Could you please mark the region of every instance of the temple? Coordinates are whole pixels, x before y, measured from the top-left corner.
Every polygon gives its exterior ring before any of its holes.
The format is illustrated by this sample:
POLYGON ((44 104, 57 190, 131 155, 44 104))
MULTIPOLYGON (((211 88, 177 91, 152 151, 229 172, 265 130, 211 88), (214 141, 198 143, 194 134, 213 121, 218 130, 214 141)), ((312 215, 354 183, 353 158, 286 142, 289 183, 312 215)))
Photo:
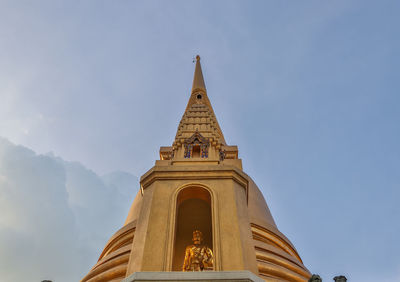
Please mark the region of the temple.
POLYGON ((261 192, 252 179, 243 171, 241 159, 238 158, 238 146, 227 145, 207 94, 199 57, 197 55, 192 89, 187 106, 180 122, 172 146, 160 147, 160 160, 156 160, 155 165, 140 178, 140 189, 135 198, 123 227, 110 238, 103 250, 96 264, 81 282, 120 281, 141 273, 176 273, 180 272, 184 275, 204 276, 203 280, 211 281, 214 273, 240 276, 243 271, 265 281, 308 281, 311 275, 303 263, 293 244, 278 229, 261 192))

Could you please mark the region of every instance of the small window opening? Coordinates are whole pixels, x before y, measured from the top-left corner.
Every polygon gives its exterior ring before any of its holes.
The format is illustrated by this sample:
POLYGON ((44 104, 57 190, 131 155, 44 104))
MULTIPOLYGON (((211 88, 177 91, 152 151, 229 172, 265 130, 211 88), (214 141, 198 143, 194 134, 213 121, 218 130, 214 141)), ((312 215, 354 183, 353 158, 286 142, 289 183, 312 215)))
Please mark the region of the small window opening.
POLYGON ((184 260, 186 247, 193 244, 192 235, 194 230, 198 230, 202 232, 204 241, 203 240, 204 245, 212 249, 213 250, 212 222, 211 201, 211 195, 206 189, 199 187, 189 187, 180 191, 177 197, 176 215, 175 228, 176 228, 172 271, 182 271, 182 268, 184 260))
POLYGON ((202 99, 202 95, 200 94, 198 94, 197 97, 197 99, 200 99, 198 100, 202 99))
POLYGON ((195 145, 194 147, 193 145, 192 157, 195 158, 200 158, 200 147, 199 145, 195 145))

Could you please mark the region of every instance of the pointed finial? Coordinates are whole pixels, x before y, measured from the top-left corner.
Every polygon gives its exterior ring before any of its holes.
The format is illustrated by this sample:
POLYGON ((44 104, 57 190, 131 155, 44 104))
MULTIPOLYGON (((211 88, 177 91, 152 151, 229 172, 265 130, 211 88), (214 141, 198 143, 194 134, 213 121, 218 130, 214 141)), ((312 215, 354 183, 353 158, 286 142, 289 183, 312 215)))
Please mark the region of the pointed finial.
POLYGON ((206 89, 203 76, 201 67, 200 62, 200 57, 198 54, 196 57, 196 62, 194 75, 192 89, 192 93, 196 92, 197 91, 201 91, 205 93, 206 91, 206 89))

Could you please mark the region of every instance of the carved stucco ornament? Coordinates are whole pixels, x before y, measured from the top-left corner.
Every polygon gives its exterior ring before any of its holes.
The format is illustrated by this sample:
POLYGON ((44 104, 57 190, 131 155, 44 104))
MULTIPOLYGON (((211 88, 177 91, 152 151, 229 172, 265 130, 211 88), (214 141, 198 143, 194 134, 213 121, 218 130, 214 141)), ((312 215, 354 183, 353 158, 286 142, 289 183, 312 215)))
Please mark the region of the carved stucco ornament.
POLYGON ((347 282, 347 278, 345 276, 341 275, 340 276, 336 276, 332 279, 336 282, 347 282))
POLYGON ((208 151, 210 144, 210 143, 207 138, 203 137, 196 129, 196 132, 190 137, 184 140, 184 147, 185 151, 184 152, 184 156, 185 158, 189 158, 193 157, 193 150, 194 146, 199 146, 200 148, 200 157, 203 158, 208 158, 208 151))
POLYGON ((317 274, 313 274, 309 279, 308 282, 322 282, 322 278, 318 275, 317 274))

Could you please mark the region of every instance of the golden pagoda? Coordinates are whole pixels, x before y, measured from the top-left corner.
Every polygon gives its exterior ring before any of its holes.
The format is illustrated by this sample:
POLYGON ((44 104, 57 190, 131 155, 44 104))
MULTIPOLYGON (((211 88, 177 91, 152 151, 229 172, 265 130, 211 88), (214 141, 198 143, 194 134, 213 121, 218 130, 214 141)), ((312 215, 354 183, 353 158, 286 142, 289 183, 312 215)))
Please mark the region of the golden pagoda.
POLYGON ((151 272, 170 273, 190 271, 197 276, 236 271, 247 271, 257 278, 267 281, 308 281, 311 275, 304 265, 294 246, 278 229, 261 192, 254 182, 243 170, 237 146, 227 145, 207 94, 200 63, 200 57, 197 55, 192 90, 186 109, 180 122, 172 146, 160 148, 160 160, 156 160, 155 165, 140 178, 140 189, 135 198, 123 227, 109 239, 96 264, 81 282, 120 281, 134 274, 151 272))

